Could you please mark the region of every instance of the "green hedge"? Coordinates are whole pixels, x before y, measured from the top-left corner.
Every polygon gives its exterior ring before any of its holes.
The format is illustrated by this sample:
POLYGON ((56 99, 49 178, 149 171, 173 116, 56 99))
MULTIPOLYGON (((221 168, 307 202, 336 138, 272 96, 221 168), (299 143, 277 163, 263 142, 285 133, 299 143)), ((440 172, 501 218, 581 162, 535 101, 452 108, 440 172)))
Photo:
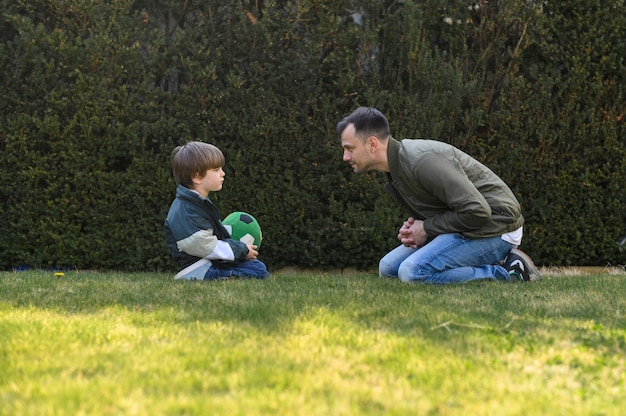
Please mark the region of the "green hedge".
POLYGON ((215 2, 187 1, 144 2, 75 0, 14 2, 0 0, 0 83, 0 270, 18 267, 64 267, 128 270, 175 270, 163 243, 162 224, 175 190, 169 167, 170 149, 189 140, 203 140, 220 146, 227 158, 225 187, 214 196, 224 216, 233 209, 255 214, 265 231, 261 257, 273 270, 289 264, 305 267, 376 267, 379 258, 394 245, 404 214, 382 193, 383 175, 354 175, 341 158, 342 152, 333 126, 357 105, 375 105, 389 116, 394 137, 425 137, 448 141, 484 161, 510 184, 522 203, 527 222, 523 247, 541 265, 625 265, 626 253, 617 243, 626 232, 625 195, 626 171, 625 78, 626 71, 625 8, 622 1, 599 6, 595 1, 546 2, 384 1, 215 2))

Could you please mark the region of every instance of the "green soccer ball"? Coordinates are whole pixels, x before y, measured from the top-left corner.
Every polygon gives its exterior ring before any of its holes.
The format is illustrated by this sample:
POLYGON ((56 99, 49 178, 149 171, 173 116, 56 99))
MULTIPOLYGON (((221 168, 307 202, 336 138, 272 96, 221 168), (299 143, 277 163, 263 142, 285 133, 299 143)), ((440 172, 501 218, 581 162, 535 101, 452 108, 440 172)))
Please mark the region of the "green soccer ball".
POLYGON ((229 232, 232 238, 251 245, 257 245, 257 250, 260 248, 262 240, 262 234, 260 226, 257 220, 251 215, 247 213, 238 211, 230 214, 221 222, 229 232))

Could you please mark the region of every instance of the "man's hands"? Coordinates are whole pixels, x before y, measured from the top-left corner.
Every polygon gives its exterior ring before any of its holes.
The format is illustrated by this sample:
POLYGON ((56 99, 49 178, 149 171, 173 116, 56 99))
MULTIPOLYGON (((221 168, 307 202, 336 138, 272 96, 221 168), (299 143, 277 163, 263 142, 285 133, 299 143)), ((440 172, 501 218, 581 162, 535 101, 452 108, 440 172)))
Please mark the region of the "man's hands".
POLYGON ((398 238, 404 246, 413 248, 417 248, 425 244, 428 238, 423 226, 423 221, 419 220, 415 220, 413 217, 409 217, 404 223, 399 231, 398 238))

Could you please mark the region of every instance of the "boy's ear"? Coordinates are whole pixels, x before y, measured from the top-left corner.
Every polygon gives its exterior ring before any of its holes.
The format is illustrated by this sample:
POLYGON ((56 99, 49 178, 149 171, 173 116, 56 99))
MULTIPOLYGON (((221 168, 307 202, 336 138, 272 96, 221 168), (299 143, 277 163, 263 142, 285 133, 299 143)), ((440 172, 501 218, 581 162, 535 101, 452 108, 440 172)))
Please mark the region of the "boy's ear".
POLYGON ((195 184, 200 184, 202 182, 203 176, 202 177, 199 173, 195 173, 192 177, 192 182, 195 184))

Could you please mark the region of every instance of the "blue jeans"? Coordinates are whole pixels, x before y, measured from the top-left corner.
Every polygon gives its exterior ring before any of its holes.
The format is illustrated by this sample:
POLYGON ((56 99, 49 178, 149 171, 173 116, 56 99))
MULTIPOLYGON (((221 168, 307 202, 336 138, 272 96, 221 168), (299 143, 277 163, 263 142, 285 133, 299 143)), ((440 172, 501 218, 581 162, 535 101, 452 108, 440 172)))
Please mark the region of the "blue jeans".
POLYGON ((232 277, 245 278, 252 278, 263 279, 269 277, 269 273, 264 263, 257 259, 253 260, 245 261, 232 266, 218 265, 220 266, 211 265, 205 275, 204 280, 223 279, 232 277))
POLYGON ((509 253, 514 245, 502 240, 500 236, 486 238, 472 239, 459 234, 443 234, 438 236, 421 248, 415 249, 401 245, 384 256, 379 262, 379 273, 381 277, 396 277, 405 282, 416 282, 440 284, 451 283, 462 283, 479 279, 485 279, 509 281, 510 277, 507 271, 499 264, 509 253))

